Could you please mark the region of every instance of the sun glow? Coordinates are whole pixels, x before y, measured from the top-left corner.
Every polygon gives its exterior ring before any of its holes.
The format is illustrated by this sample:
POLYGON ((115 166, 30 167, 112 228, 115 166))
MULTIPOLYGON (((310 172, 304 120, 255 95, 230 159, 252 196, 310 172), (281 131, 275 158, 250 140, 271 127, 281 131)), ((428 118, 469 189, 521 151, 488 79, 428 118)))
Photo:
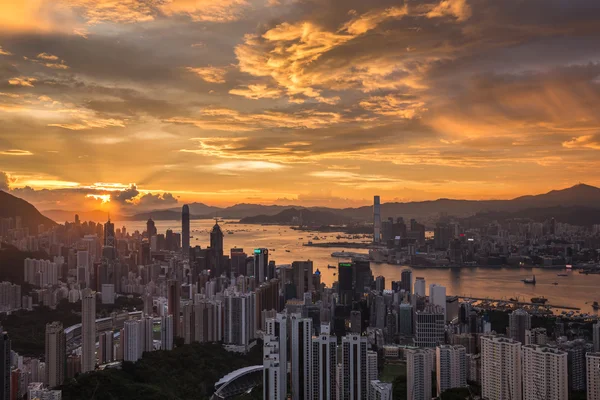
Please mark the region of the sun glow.
POLYGON ((111 195, 109 194, 102 195, 94 194, 89 194, 85 196, 87 197, 85 198, 91 198, 102 201, 101 204, 105 204, 109 203, 111 199, 111 195))

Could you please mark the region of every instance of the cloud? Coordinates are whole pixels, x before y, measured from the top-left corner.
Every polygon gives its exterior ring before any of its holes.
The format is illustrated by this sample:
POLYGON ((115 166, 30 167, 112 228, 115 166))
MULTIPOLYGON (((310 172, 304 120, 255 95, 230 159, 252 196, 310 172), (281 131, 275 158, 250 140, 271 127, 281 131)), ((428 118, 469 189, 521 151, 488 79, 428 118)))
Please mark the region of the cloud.
POLYGON ((3 49, 1 45, 0 47, 0 55, 9 56, 13 54, 3 49))
POLYGON ((0 155, 13 156, 29 156, 34 154, 29 151, 25 150, 14 149, 11 149, 7 150, 0 150, 0 155))
POLYGON ((472 14, 471 9, 466 0, 443 0, 438 4, 430 11, 425 15, 429 18, 434 18, 447 16, 451 17, 455 17, 459 21, 464 21, 470 18, 472 14))
POLYGON ((363 100, 359 103, 361 107, 380 115, 400 117, 406 119, 411 119, 419 117, 424 112, 427 110, 424 102, 412 99, 408 96, 405 96, 394 94, 383 96, 372 96, 367 99, 363 100))
POLYGON ((150 193, 146 193, 146 194, 139 196, 135 204, 139 207, 146 208, 150 208, 168 206, 172 206, 178 203, 178 199, 174 197, 172 193, 160 193, 154 194, 150 193))
POLYGON ((8 80, 9 85, 17 86, 30 87, 34 87, 34 82, 38 81, 37 80, 36 78, 30 77, 16 77, 8 80))
POLYGON ((587 149, 600 150, 600 135, 585 135, 576 137, 562 143, 563 147, 571 149, 587 149))
POLYGON ((190 67, 185 68, 191 72, 195 73, 197 75, 202 79, 207 82, 214 83, 225 83, 225 77, 227 70, 223 68, 208 66, 210 67, 196 67, 198 68, 190 67))
POLYGON ((10 186, 9 186, 11 182, 9 175, 6 172, 0 171, 0 190, 8 191, 10 186))
POLYGON ((252 99, 256 99, 267 98, 272 99, 279 98, 282 94, 281 90, 275 88, 271 88, 266 85, 262 84, 251 84, 244 87, 236 88, 229 91, 228 93, 252 99))
POLYGON ((36 58, 48 61, 56 61, 60 59, 57 56, 47 53, 44 52, 37 55, 36 58))
POLYGON ((116 202, 122 204, 132 203, 132 200, 137 197, 140 193, 137 188, 136 184, 131 184, 127 189, 111 194, 111 200, 116 202))
POLYGON ((216 164, 211 166, 211 168, 219 172, 224 172, 228 173, 233 172, 237 173, 244 172, 251 172, 270 171, 279 170, 285 168, 285 165, 280 164, 271 162, 263 161, 245 160, 247 161, 237 161, 227 162, 216 164))
POLYGON ((163 3, 160 7, 161 11, 167 15, 182 14, 188 15, 193 21, 218 22, 229 22, 239 20, 243 15, 244 10, 250 5, 246 0, 171 0, 163 3))

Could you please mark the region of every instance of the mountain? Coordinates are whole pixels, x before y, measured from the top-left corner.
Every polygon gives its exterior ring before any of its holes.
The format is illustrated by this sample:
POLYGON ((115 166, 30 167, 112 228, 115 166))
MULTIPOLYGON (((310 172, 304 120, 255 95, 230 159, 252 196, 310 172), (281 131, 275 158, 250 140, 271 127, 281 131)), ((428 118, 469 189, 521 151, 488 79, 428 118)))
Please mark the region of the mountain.
POLYGON ((47 228, 55 226, 55 222, 41 214, 33 205, 22 199, 16 197, 6 192, 0 190, 0 218, 21 217, 22 226, 28 228, 30 233, 34 234, 38 232, 38 226, 42 224, 47 228))
POLYGON ((505 211, 494 211, 478 213, 461 220, 461 225, 467 227, 479 227, 484 226, 496 221, 501 222, 512 220, 530 220, 536 222, 544 222, 554 218, 557 223, 565 223, 578 226, 585 226, 590 227, 596 224, 600 224, 600 208, 596 208, 580 206, 572 206, 568 207, 556 206, 557 207, 535 208, 531 208, 513 212, 505 211))
POLYGON ((522 196, 511 200, 520 206, 549 207, 562 206, 579 206, 596 208, 600 207, 600 188, 584 184, 579 184, 562 190, 553 190, 545 194, 537 195, 522 196))
POLYGON ((243 203, 222 209, 218 213, 218 217, 236 219, 252 216, 273 216, 285 210, 296 208, 302 208, 304 207, 292 206, 270 205, 250 204, 243 203))
MULTIPOLYGON (((203 216, 215 216, 210 214, 215 214, 219 213, 222 209, 221 207, 211 206, 207 205, 203 203, 193 202, 195 203, 188 203, 189 208, 190 212, 190 215, 203 216)), ((174 208, 168 209, 171 211, 175 211, 181 213, 183 204, 181 207, 174 208)))
MULTIPOLYGON (((130 216, 123 217, 123 220, 136 221, 146 221, 151 218, 156 221, 163 220, 181 220, 182 215, 181 210, 177 211, 169 210, 156 210, 154 211, 141 213, 130 216)), ((190 215, 190 219, 197 219, 197 217, 190 215)))
MULTIPOLYGON (((79 215, 80 221, 91 221, 103 223, 107 221, 108 217, 108 212, 100 210, 86 211, 81 212, 58 210, 45 210, 43 215, 45 215, 58 223, 73 222, 75 218, 75 215, 79 215)), ((121 221, 125 217, 110 213, 111 220, 116 221, 121 221)))
POLYGON ((296 223, 296 225, 300 219, 304 225, 341 225, 351 223, 352 219, 344 217, 332 212, 326 211, 313 211, 309 209, 295 208, 291 208, 274 215, 261 215, 250 217, 241 218, 240 223, 253 224, 289 224, 296 223))

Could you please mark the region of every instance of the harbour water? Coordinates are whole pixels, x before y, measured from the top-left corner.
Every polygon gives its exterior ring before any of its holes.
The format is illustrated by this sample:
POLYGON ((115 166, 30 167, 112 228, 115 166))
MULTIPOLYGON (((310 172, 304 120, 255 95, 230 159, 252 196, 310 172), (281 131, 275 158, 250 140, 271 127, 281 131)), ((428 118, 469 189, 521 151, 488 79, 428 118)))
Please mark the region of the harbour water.
MULTIPOLYGON (((391 287, 391 281, 399 280, 402 269, 409 268, 413 270, 413 277, 424 277, 427 285, 434 283, 446 286, 448 295, 456 295, 485 298, 500 299, 518 298, 523 301, 529 302, 532 297, 546 297, 549 304, 562 305, 581 308, 581 312, 592 313, 591 302, 600 300, 600 275, 583 275, 576 271, 568 272, 568 276, 556 276, 566 271, 555 269, 531 268, 480 268, 474 267, 452 268, 412 268, 399 265, 371 263, 373 276, 385 276, 387 289, 391 287), (532 276, 536 276, 536 285, 526 285, 521 280, 532 276)), ((308 241, 319 242, 360 241, 355 239, 337 239, 344 233, 296 231, 286 226, 268 226, 240 224, 234 221, 219 222, 224 233, 224 244, 227 254, 232 247, 242 248, 250 255, 253 248, 261 247, 270 249, 270 259, 275 260, 278 265, 309 259, 313 261, 315 271, 319 269, 323 282, 329 286, 337 279, 337 269, 330 269, 327 265, 337 265, 338 259, 331 257, 331 253, 341 250, 368 253, 363 249, 347 249, 331 247, 308 247, 302 245, 308 241)), ((209 245, 209 234, 215 220, 192 220, 191 225, 191 246, 200 245, 203 249, 209 245)), ((128 232, 144 231, 146 227, 145 221, 115 222, 115 228, 125 226, 128 232)), ((168 228, 176 232, 181 232, 181 221, 155 221, 159 233, 164 233, 168 228)))

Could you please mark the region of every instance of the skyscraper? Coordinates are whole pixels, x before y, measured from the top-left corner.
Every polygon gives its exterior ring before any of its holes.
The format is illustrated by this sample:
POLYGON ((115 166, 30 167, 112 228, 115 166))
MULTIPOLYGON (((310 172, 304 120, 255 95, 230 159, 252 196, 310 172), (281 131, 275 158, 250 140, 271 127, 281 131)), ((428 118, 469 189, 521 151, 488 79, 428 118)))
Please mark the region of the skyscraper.
POLYGON ((398 328, 400 336, 408 337, 413 335, 413 308, 411 304, 407 303, 402 303, 399 307, 399 324, 398 328))
POLYGON ((500 336, 489 335, 481 337, 481 367, 482 397, 491 400, 504 400, 508 399, 517 400, 522 400, 521 380, 522 376, 521 353, 521 343, 512 339, 500 336))
POLYGON ((432 350, 420 349, 406 350, 407 378, 407 400, 431 400, 432 396, 432 381, 433 358, 432 350))
POLYGON ((96 358, 96 293, 89 288, 82 291, 82 346, 81 367, 82 373, 83 373, 95 370, 96 358))
POLYGON ((385 289, 385 277, 383 276, 377 276, 375 280, 376 290, 378 292, 381 294, 385 289))
POLYGON ((224 328, 224 343, 240 346, 248 346, 251 340, 254 338, 255 326, 254 320, 256 313, 254 293, 244 294, 235 293, 226 296, 224 299, 225 319, 224 328))
POLYGON ((377 352, 369 350, 367 353, 367 392, 369 399, 371 392, 371 382, 378 379, 378 356, 377 352))
POLYGON ((412 294, 412 270, 408 269, 404 269, 401 273, 401 289, 405 290, 408 294, 412 294))
POLYGON ((254 250, 254 275, 256 279, 258 284, 268 281, 274 277, 269 276, 268 259, 268 249, 264 248, 259 248, 254 250))
POLYGON ((312 400, 337 400, 336 370, 337 366, 337 337, 326 334, 322 334, 316 337, 313 337, 312 341, 313 383, 312 400))
POLYGON ((11 342, 7 332, 2 332, 0 338, 0 400, 10 400, 10 390, 11 368, 11 342))
POLYGON ((45 381, 52 388, 63 384, 65 378, 66 360, 66 338, 62 323, 56 321, 51 323, 46 324, 45 339, 45 360, 46 366, 45 375, 45 381))
POLYGON ((302 318, 301 314, 292 314, 290 318, 291 322, 291 346, 290 350, 291 360, 291 376, 292 400, 299 400, 310 399, 312 388, 312 342, 312 319, 308 318, 302 318))
POLYGON ((443 310, 441 307, 429 304, 425 308, 424 310, 416 312, 416 326, 415 345, 418 347, 430 347, 432 348, 444 343, 445 339, 445 320, 443 310))
POLYGON ((154 222, 151 217, 147 222, 147 229, 146 229, 149 241, 152 236, 156 236, 157 234, 157 230, 154 222))
MULTIPOLYGON (((269 368, 279 368, 278 372, 272 376, 270 382, 277 385, 277 392, 283 399, 287 394, 287 386, 288 378, 287 374, 288 360, 288 318, 286 314, 279 313, 273 318, 266 319, 266 334, 270 337, 270 341, 276 341, 277 345, 275 349, 272 345, 268 348, 272 350, 270 354, 277 353, 277 361, 269 362, 269 368), (276 381, 272 380, 276 378, 276 381)), ((267 345, 267 341, 265 338, 265 346, 267 345)))
POLYGON ((173 315, 161 316, 161 350, 172 350, 173 346, 173 315))
POLYGON ((425 294, 426 283, 425 278, 421 277, 416 277, 415 283, 414 286, 414 291, 415 295, 422 297, 425 297, 426 293, 425 294))
POLYGON ((368 375, 367 370, 367 337, 354 334, 348 334, 342 338, 342 380, 340 386, 341 390, 340 397, 341 400, 362 400, 367 398, 368 391, 367 384, 368 375))
POLYGON ((351 305, 353 298, 353 272, 352 263, 338 263, 338 284, 339 298, 340 304, 345 305, 351 305))
POLYGON ((124 323, 124 327, 121 332, 122 332, 120 340, 123 351, 123 360, 134 362, 140 359, 142 355, 142 345, 141 340, 143 336, 141 331, 142 325, 136 320, 126 320, 124 323))
POLYGON ((444 286, 438 285, 434 283, 430 285, 429 290, 429 303, 438 306, 442 308, 444 313, 444 320, 446 320, 446 289, 444 286))
POLYGON ((190 241, 190 214, 189 207, 187 204, 182 207, 182 251, 183 257, 187 259, 189 257, 190 241))
POLYGON ((552 347, 536 345, 524 345, 522 349, 523 400, 559 400, 568 399, 569 395, 568 383, 567 352, 552 347))
POLYGON ((464 346, 458 345, 443 345, 436 348, 436 358, 437 394, 439 395, 446 390, 454 388, 467 387, 467 381, 466 350, 464 346))
POLYGON ((224 235, 217 221, 212 229, 210 233, 210 246, 211 250, 215 252, 217 255, 221 256, 223 255, 224 247, 223 241, 224 235))
POLYGON ((594 351, 596 353, 600 352, 600 322, 597 322, 597 323, 593 325, 592 331, 594 351))
POLYGON ((113 331, 107 331, 99 334, 99 347, 98 356, 99 364, 104 364, 112 362, 114 359, 113 348, 114 344, 113 337, 113 331))
POLYGON ((287 387, 283 383, 287 381, 284 377, 287 373, 282 366, 280 359, 281 350, 279 339, 273 336, 265 335, 264 337, 263 352, 263 400, 282 400, 286 398, 287 392, 287 387))
POLYGON ((380 196, 374 196, 373 216, 374 226, 374 234, 373 241, 378 244, 381 240, 381 213, 380 196))
POLYGON ((168 314, 173 316, 173 320, 172 324, 173 330, 173 337, 177 337, 181 336, 180 329, 180 312, 181 290, 181 286, 178 280, 168 280, 168 314))
POLYGON ((509 314, 509 336, 513 339, 525 344, 526 341, 525 334, 526 331, 531 329, 531 315, 526 311, 522 309, 519 309, 509 314))
POLYGON ((600 353, 596 352, 590 352, 586 354, 587 386, 587 400, 600 400, 600 353))
POLYGON ((296 285, 296 294, 297 298, 302 299, 305 292, 311 292, 314 290, 313 285, 313 262, 309 260, 307 261, 294 261, 292 264, 292 268, 294 277, 294 281, 296 285))

